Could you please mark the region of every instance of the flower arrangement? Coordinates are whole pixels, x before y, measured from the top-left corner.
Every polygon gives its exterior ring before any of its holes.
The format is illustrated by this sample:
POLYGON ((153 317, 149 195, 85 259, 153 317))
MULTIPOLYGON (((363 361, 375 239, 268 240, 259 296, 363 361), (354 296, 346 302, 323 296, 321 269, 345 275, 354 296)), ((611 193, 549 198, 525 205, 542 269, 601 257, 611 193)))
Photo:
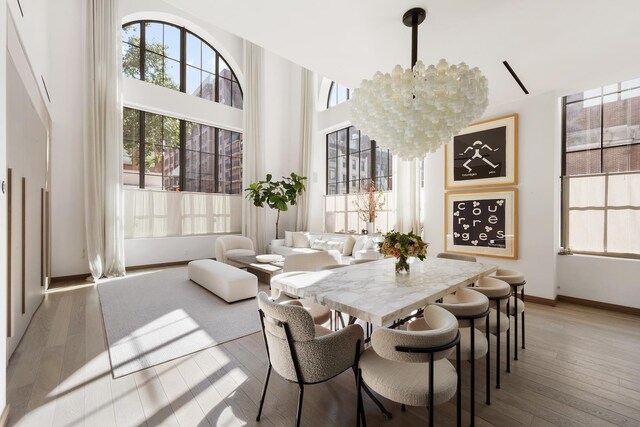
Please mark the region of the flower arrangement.
POLYGON ((368 193, 359 194, 353 202, 353 205, 362 221, 365 222, 373 223, 377 217, 378 211, 382 209, 386 202, 384 193, 380 192, 376 193, 375 182, 371 179, 368 193))
POLYGON ((414 257, 424 261, 427 254, 427 249, 428 245, 423 241, 421 237, 412 232, 405 234, 395 231, 391 231, 384 236, 384 241, 381 247, 380 252, 384 255, 396 257, 396 273, 405 273, 409 271, 408 257, 414 257))

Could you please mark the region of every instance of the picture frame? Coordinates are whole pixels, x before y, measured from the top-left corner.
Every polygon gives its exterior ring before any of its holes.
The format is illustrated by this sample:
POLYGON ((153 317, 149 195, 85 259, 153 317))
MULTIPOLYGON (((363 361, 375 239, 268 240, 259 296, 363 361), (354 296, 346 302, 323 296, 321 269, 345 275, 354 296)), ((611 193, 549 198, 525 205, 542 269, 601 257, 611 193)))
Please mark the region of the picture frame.
POLYGON ((513 114, 472 124, 460 132, 450 141, 445 145, 445 189, 450 190, 470 188, 505 186, 517 185, 518 164, 518 114, 513 114))
POLYGON ((508 188, 504 189, 492 189, 475 191, 445 192, 445 252, 482 256, 513 259, 517 259, 518 253, 518 229, 517 225, 518 201, 517 188, 508 188))

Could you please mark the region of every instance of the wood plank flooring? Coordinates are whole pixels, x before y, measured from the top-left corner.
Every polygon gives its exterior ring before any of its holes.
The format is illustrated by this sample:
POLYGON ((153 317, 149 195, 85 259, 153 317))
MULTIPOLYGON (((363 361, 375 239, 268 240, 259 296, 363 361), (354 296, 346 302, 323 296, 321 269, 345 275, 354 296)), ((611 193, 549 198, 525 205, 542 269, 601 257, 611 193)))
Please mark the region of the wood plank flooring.
MULTIPOLYGON (((9 425, 26 426, 241 426, 245 425, 290 426, 294 424, 298 387, 272 374, 261 423, 254 422, 267 365, 262 335, 258 333, 117 379, 112 379, 97 291, 93 285, 72 289, 58 288, 48 293, 9 364, 7 374, 8 402, 11 406, 9 425)), ((566 303, 551 307, 527 303, 527 349, 519 352, 520 361, 512 361, 512 373, 503 373, 501 390, 492 388, 492 405, 484 405, 484 362, 477 363, 476 426, 640 426, 640 318, 566 303)), ((346 372, 327 383, 306 387, 302 424, 306 426, 349 426, 355 424, 355 387, 352 373, 346 372)), ((364 399, 368 426, 407 426, 428 424, 426 408, 409 408, 401 413, 399 405, 382 399, 393 414, 393 419, 386 420, 369 399, 364 399)), ((451 402, 435 408, 436 424, 444 426, 455 426, 455 403, 451 402)), ((463 363, 463 424, 468 425, 468 366, 463 363)))

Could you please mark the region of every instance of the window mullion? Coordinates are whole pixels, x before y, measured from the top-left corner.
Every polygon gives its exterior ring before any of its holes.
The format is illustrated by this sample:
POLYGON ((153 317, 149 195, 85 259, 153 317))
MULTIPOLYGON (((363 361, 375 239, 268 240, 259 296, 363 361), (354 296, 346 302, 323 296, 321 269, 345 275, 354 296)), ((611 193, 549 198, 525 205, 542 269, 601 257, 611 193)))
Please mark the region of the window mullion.
POLYGON ((145 188, 145 178, 146 156, 146 142, 145 137, 146 131, 145 116, 145 112, 141 110, 138 110, 139 130, 139 171, 140 175, 139 180, 139 187, 143 189, 145 188))
POLYGON ((179 160, 180 164, 179 171, 179 188, 182 192, 186 187, 185 183, 186 181, 185 177, 186 173, 186 120, 180 120, 180 136, 179 147, 180 145, 179 154, 179 160))
POLYGON ((186 93, 186 30, 184 27, 180 29, 180 91, 186 93))
POLYGON ((214 193, 218 193, 220 185, 219 180, 219 128, 214 128, 214 178, 213 176, 214 183, 214 193))
POLYGON ((145 21, 140 21, 140 35, 141 33, 140 40, 140 77, 141 81, 145 81, 146 56, 146 31, 145 26, 146 28, 145 21))

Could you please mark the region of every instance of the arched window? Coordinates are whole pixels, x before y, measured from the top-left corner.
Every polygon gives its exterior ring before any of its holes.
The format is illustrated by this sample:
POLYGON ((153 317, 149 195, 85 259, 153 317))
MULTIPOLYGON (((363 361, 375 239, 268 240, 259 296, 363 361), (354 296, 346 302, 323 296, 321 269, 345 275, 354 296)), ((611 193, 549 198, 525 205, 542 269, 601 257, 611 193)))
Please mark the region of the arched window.
POLYGON ((201 38, 186 29, 164 22, 143 20, 125 24, 122 28, 122 51, 123 75, 186 93, 236 108, 243 109, 243 93, 235 74, 227 62, 214 48, 201 38))
POLYGON ((330 108, 341 103, 346 101, 346 100, 350 99, 350 89, 343 85, 335 82, 332 82, 330 87, 329 94, 327 101, 327 108, 330 108))
MULTIPOLYGON (((242 133, 185 119, 182 111, 171 111, 164 115, 153 112, 155 108, 150 100, 149 110, 125 107, 123 113, 123 182, 126 187, 160 190, 234 194, 242 194, 242 133)), ((205 41, 187 29, 163 22, 143 20, 125 24, 122 29, 123 74, 128 77, 135 78, 242 110, 243 104, 243 94, 235 74, 221 55, 205 41)))

